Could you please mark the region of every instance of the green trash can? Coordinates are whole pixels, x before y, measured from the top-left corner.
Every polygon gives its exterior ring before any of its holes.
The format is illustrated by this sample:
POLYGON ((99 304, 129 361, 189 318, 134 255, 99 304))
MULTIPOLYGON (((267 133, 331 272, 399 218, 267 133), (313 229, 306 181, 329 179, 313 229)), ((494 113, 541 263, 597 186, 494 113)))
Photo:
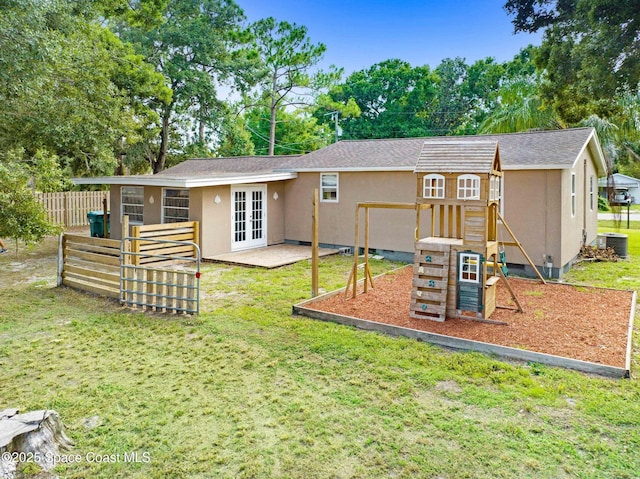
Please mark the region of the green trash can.
MULTIPOLYGON (((104 237, 104 212, 100 210, 96 211, 89 211, 87 214, 87 218, 89 223, 90 229, 90 235, 93 237, 104 237)), ((111 213, 107 212, 107 217, 106 221, 107 227, 107 232, 110 232, 110 214, 111 213)))

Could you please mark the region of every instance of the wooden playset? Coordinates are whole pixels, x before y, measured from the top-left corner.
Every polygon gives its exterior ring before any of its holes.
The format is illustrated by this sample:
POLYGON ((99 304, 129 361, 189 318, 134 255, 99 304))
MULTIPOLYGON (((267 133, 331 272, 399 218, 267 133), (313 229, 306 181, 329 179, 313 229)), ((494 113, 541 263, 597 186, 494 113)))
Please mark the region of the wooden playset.
POLYGON ((416 212, 414 275, 410 311, 410 317, 439 321, 449 318, 465 318, 487 320, 496 308, 496 290, 498 281, 502 279, 509 290, 518 311, 523 309, 509 285, 506 274, 506 259, 502 248, 505 244, 518 246, 543 283, 544 279, 500 214, 502 175, 498 143, 494 141, 466 141, 462 139, 454 141, 431 142, 424 146, 414 170, 417 176, 417 191, 415 203, 358 203, 356 210, 356 236, 353 267, 345 292, 345 296, 351 287, 355 298, 358 267, 359 231, 360 210, 365 209, 364 289, 373 284, 368 264, 368 208, 414 208, 416 212), (421 211, 429 208, 431 215, 431 237, 420 238, 421 211), (514 242, 504 243, 498 240, 499 226, 512 236, 514 242))

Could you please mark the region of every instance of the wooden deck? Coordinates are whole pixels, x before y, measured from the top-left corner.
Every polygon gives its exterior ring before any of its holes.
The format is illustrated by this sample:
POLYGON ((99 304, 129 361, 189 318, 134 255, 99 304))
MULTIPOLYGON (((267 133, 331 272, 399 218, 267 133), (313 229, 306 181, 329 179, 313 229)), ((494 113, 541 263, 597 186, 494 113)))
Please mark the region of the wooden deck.
MULTIPOLYGON (((222 254, 203 258, 204 261, 220 262, 224 263, 256 267, 260 267, 269 269, 295 263, 299 261, 311 259, 312 255, 312 250, 311 246, 307 246, 287 244, 276 245, 222 254)), ((339 253, 338 249, 319 248, 319 256, 326 256, 339 253)))

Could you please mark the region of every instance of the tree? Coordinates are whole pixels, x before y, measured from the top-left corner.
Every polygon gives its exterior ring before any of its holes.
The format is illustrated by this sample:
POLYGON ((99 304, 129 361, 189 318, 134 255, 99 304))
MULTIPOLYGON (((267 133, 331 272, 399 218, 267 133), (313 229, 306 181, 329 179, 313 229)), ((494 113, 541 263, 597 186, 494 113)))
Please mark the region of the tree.
POLYGON ((438 79, 436 100, 431 117, 433 132, 439 135, 464 134, 476 134, 480 124, 495 105, 498 87, 505 74, 504 66, 496 62, 493 58, 489 57, 477 61, 471 65, 467 65, 464 59, 458 57, 454 59, 447 58, 442 61, 435 70, 438 79))
POLYGON ((484 120, 480 128, 480 133, 501 133, 518 132, 536 129, 543 129, 558 128, 563 126, 552 108, 543 105, 539 92, 539 83, 536 76, 524 76, 506 81, 499 90, 499 102, 495 109, 484 120))
POLYGON ((617 170, 633 176, 640 170, 640 128, 640 93, 632 94, 627 92, 615 99, 617 114, 609 119, 600 117, 596 115, 592 115, 582 120, 578 126, 592 126, 597 132, 610 168, 613 172, 617 170))
POLYGON ((251 156, 255 155, 255 147, 253 142, 251 133, 246 129, 246 120, 239 116, 237 118, 224 122, 220 136, 222 139, 217 151, 218 155, 222 157, 243 156, 251 156))
POLYGON ((57 158, 40 149, 32 159, 26 156, 24 150, 16 149, 0 155, 0 237, 15 239, 17 248, 18 240, 22 240, 27 244, 39 243, 45 236, 58 233, 61 229, 48 222, 47 213, 42 204, 38 202, 33 194, 32 185, 36 185, 45 190, 54 191, 61 185, 62 173, 59 169, 57 158))
MULTIPOLYGON (((169 103, 155 102, 150 104, 160 119, 160 128, 156 139, 148 142, 145 148, 154 173, 162 171, 171 152, 172 137, 187 137, 189 129, 196 128, 198 143, 207 143, 206 131, 215 130, 224 117, 222 103, 217 97, 220 84, 244 91, 254 80, 256 58, 246 46, 249 37, 239 28, 244 12, 231 0, 167 0, 162 23, 151 29, 119 21, 116 28, 122 38, 132 43, 140 54, 162 74, 173 95, 169 103)), ((187 140, 173 142, 185 146, 187 140)))
POLYGON ((349 139, 388 138, 397 138, 429 135, 431 130, 431 114, 436 102, 436 93, 437 78, 427 66, 414 68, 408 63, 395 58, 374 65, 368 69, 355 72, 348 77, 344 83, 331 89, 329 95, 333 101, 347 104, 351 98, 362 114, 345 119, 342 123, 343 137, 349 139))
POLYGON ((258 21, 252 25, 251 30, 255 38, 255 45, 264 66, 263 77, 259 84, 258 102, 251 102, 253 106, 264 105, 269 109, 269 145, 268 154, 273 155, 275 151, 277 113, 291 107, 307 107, 313 104, 312 100, 306 100, 305 96, 313 99, 314 90, 317 91, 339 75, 337 71, 330 74, 317 73, 313 74, 309 71, 320 62, 326 50, 326 46, 321 43, 313 45, 307 35, 307 28, 269 17, 258 21))
POLYGON ((78 3, 91 3, 93 7, 99 9, 105 18, 117 18, 125 22, 130 25, 146 28, 153 28, 159 26, 163 21, 163 15, 169 0, 98 0, 97 2, 93 0, 78 0, 78 3))
POLYGON ((640 63, 638 59, 638 39, 640 35, 640 0, 508 0, 504 7, 512 17, 515 31, 533 32, 545 28, 541 47, 536 59, 537 66, 546 72, 547 78, 542 90, 543 99, 555 108, 562 118, 569 123, 576 123, 592 114, 602 117, 609 117, 616 114, 616 103, 609 101, 623 91, 637 92, 640 85, 640 63))
POLYGON ((481 123, 496 104, 498 87, 505 76, 505 66, 490 58, 479 60, 469 67, 462 58, 445 59, 433 72, 428 66, 413 67, 407 62, 395 59, 385 61, 351 75, 345 82, 331 91, 331 97, 339 101, 353 96, 362 113, 360 117, 356 117, 343 122, 345 138, 377 138, 410 137, 476 133, 481 123))
POLYGON ((618 98, 620 109, 620 113, 617 119, 617 124, 621 139, 620 143, 622 151, 616 158, 617 167, 620 172, 637 178, 640 177, 640 92, 634 93, 626 92, 618 98))
POLYGON ((0 150, 23 148, 30 155, 43 148, 57 155, 63 165, 68 165, 76 175, 112 174, 116 163, 114 149, 120 136, 127 135, 132 143, 136 140, 137 132, 145 131, 153 119, 144 103, 149 96, 166 100, 172 95, 158 76, 133 50, 95 20, 96 11, 79 8, 87 5, 57 0, 35 2, 27 0, 2 0, 4 11, 0 17, 0 101, 0 150))
POLYGON ((533 63, 533 59, 536 49, 530 46, 523 49, 515 56, 513 60, 504 64, 505 74, 495 95, 495 100, 490 110, 483 120, 479 129, 480 133, 504 133, 525 131, 535 129, 553 129, 566 127, 553 108, 544 104, 541 95, 541 89, 543 81, 542 74, 537 71, 533 63))
POLYGON ((449 134, 454 131, 463 120, 465 113, 470 108, 470 101, 466 96, 464 90, 464 85, 467 79, 468 67, 462 58, 458 57, 454 59, 446 58, 434 69, 438 79, 435 107, 432 118, 436 134, 443 135, 449 134))
POLYGON ((271 129, 270 112, 268 108, 254 108, 248 113, 246 121, 249 132, 257 154, 280 155, 301 154, 316 150, 325 146, 330 143, 333 136, 331 129, 327 126, 319 123, 318 119, 301 110, 288 111, 282 108, 276 112, 276 118, 275 141, 271 141, 269 134, 271 129))

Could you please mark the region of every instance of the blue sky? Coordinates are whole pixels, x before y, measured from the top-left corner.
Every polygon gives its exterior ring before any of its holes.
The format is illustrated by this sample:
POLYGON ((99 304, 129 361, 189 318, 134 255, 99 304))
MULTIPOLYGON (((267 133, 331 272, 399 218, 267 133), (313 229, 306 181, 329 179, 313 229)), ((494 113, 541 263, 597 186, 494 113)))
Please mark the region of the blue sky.
POLYGON ((506 0, 341 0, 235 0, 244 10, 249 22, 271 16, 279 20, 306 26, 312 43, 323 42, 328 48, 320 67, 325 68, 332 64, 344 68, 347 75, 391 58, 399 58, 408 62, 413 66, 429 65, 433 69, 445 58, 463 57, 468 64, 490 56, 501 62, 512 59, 521 48, 529 44, 540 45, 541 34, 513 34, 512 24, 503 7, 506 0))

